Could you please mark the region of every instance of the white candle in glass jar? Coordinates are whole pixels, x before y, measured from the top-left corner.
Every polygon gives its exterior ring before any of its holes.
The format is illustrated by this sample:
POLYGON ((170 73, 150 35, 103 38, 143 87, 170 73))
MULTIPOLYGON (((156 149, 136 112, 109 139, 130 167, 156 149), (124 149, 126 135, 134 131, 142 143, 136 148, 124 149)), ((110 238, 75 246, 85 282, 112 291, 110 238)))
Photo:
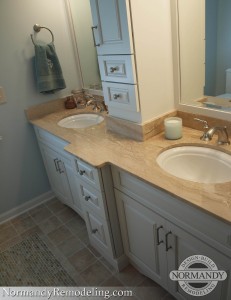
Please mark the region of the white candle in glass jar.
POLYGON ((182 136, 182 119, 177 117, 169 117, 164 120, 165 135, 166 139, 172 139, 170 140, 180 139, 182 136))

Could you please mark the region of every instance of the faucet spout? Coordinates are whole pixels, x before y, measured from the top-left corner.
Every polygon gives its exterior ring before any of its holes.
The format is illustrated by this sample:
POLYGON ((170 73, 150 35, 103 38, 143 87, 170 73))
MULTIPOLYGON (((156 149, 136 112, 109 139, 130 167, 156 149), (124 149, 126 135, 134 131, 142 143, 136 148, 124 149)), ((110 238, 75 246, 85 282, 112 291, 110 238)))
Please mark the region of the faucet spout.
POLYGON ((218 138, 217 143, 220 145, 229 145, 230 143, 227 128, 226 126, 217 126, 210 128, 206 133, 207 138, 210 140, 211 140, 213 136, 217 131, 218 135, 218 138))

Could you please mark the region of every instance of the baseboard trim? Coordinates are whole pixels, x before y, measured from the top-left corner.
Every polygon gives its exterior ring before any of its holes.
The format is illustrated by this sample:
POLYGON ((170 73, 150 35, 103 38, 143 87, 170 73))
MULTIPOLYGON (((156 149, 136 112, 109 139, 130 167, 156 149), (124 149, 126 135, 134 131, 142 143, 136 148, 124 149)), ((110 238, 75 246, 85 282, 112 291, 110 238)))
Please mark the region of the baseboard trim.
POLYGON ((46 202, 51 199, 55 197, 53 192, 51 191, 50 191, 41 195, 30 200, 25 203, 14 208, 2 214, 0 214, 0 224, 9 220, 31 209, 41 204, 46 202))

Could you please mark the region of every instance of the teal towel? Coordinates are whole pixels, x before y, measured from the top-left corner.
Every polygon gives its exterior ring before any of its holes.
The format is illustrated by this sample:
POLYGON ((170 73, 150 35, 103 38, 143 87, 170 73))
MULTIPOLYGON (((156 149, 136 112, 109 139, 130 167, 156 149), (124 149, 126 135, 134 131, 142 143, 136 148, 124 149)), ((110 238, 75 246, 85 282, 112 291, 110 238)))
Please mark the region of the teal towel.
POLYGON ((54 43, 48 43, 50 44, 43 45, 35 44, 35 72, 37 87, 39 92, 44 94, 49 93, 53 93, 59 90, 66 88, 65 80, 64 80, 61 67, 56 53, 54 43))

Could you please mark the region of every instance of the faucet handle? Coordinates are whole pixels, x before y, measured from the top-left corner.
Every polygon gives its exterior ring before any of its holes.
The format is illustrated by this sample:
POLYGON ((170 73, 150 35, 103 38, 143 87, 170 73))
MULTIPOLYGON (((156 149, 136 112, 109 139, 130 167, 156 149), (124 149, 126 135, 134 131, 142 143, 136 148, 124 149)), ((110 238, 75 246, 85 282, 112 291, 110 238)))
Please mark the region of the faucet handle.
POLYGON ((217 127, 218 129, 218 145, 230 145, 229 136, 228 131, 226 126, 222 127, 217 127))
POLYGON ((85 99, 93 99, 94 100, 95 99, 94 95, 91 94, 85 91, 83 93, 85 99))
POLYGON ((207 121, 202 119, 196 118, 193 119, 196 121, 198 121, 204 124, 204 127, 202 128, 207 129, 209 128, 208 123, 207 121))
POLYGON ((203 123, 204 126, 203 127, 204 131, 201 137, 199 138, 203 141, 209 141, 210 139, 207 133, 207 129, 209 129, 208 122, 205 120, 197 118, 194 118, 194 120, 198 121, 202 123, 203 123))

